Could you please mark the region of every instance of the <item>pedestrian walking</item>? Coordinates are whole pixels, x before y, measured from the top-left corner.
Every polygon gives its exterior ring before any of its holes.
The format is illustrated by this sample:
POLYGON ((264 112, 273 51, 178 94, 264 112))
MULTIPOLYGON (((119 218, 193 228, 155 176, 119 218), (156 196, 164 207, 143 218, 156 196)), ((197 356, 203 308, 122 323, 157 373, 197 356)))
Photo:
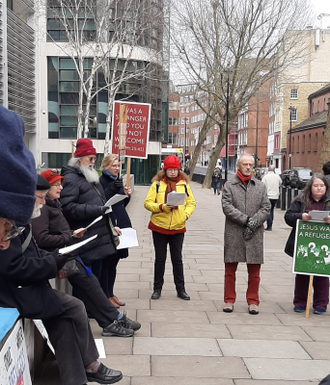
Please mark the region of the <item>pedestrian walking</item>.
MULTIPOLYGON (((294 245, 297 220, 308 221, 312 219, 308 213, 312 210, 330 210, 330 205, 329 186, 326 177, 321 174, 315 174, 306 185, 304 189, 294 200, 285 214, 285 221, 292 229, 285 247, 285 251, 289 256, 293 257, 294 253, 294 245)), ((313 283, 314 290, 313 301, 313 314, 321 315, 325 312, 329 301, 329 277, 314 276, 313 283)), ((309 275, 296 274, 295 281, 294 296, 293 303, 295 312, 300 313, 306 310, 309 282, 309 275)), ((323 222, 330 224, 330 216, 326 216, 323 222)))
POLYGON ((238 263, 242 262, 247 264, 248 276, 248 285, 246 293, 246 298, 248 305, 248 312, 255 315, 259 313, 259 295, 260 269, 261 265, 264 261, 263 256, 263 242, 264 232, 263 223, 268 217, 270 210, 270 204, 267 197, 266 188, 264 184, 252 176, 252 170, 254 163, 254 158, 248 154, 244 154, 237 161, 237 172, 233 179, 225 184, 222 196, 222 205, 223 211, 226 217, 225 223, 224 244, 225 277, 224 292, 224 306, 223 311, 228 313, 233 311, 236 298, 235 282, 238 263))
POLYGON ((220 191, 222 176, 222 172, 218 166, 214 171, 212 175, 212 184, 214 192, 214 195, 220 195, 220 191))
POLYGON ((164 161, 164 167, 152 180, 152 184, 145 200, 144 205, 146 209, 152 213, 149 225, 149 228, 152 232, 153 240, 155 251, 154 276, 152 299, 156 300, 160 298, 164 280, 165 267, 167 251, 167 246, 169 243, 175 285, 178 297, 184 300, 191 300, 185 289, 184 272, 182 260, 182 249, 184 237, 186 230, 186 222, 191 216, 195 209, 196 203, 189 184, 189 178, 184 172, 180 171, 180 160, 175 155, 170 155, 164 161), (184 204, 177 206, 170 206, 166 204, 168 195, 173 191, 185 194, 184 204))
POLYGON ((262 182, 266 185, 267 191, 267 195, 271 204, 271 210, 269 215, 267 219, 267 226, 265 230, 268 231, 272 231, 272 227, 274 216, 274 209, 278 200, 280 192, 279 188, 281 187, 282 181, 279 175, 275 174, 275 168, 273 165, 268 167, 268 173, 262 178, 262 182))

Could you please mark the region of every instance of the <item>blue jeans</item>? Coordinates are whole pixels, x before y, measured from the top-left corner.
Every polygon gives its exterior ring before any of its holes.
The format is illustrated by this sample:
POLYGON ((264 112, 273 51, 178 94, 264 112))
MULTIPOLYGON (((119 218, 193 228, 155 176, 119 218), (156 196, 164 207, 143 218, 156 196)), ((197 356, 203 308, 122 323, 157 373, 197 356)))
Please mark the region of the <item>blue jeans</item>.
POLYGON ((217 191, 218 195, 220 192, 220 182, 216 183, 214 181, 213 185, 214 193, 215 195, 217 191))
POLYGON ((278 199, 269 199, 269 200, 271 204, 271 210, 269 215, 267 219, 267 228, 269 229, 273 228, 272 227, 274 216, 274 208, 276 204, 278 199))

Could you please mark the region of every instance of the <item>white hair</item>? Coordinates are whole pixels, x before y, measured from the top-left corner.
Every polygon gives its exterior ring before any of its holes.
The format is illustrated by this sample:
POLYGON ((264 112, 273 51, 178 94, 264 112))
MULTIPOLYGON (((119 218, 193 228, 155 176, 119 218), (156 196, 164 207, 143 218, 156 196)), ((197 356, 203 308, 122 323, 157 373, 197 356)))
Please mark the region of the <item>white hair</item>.
POLYGON ((241 158, 246 157, 246 156, 251 158, 253 162, 253 166, 255 163, 254 155, 253 157, 252 155, 247 153, 244 153, 242 154, 237 158, 236 165, 239 165, 241 160, 241 158))

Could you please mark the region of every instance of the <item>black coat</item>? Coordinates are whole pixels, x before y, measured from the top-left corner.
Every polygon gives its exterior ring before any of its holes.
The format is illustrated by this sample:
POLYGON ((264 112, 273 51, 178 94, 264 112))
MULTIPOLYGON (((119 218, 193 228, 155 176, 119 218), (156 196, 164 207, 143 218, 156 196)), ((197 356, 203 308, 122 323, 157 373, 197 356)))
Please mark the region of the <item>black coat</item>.
MULTIPOLYGON (((130 197, 128 197, 112 206, 112 212, 110 213, 111 219, 113 224, 121 228, 132 227, 131 222, 126 210, 126 207, 130 200, 130 197)), ((103 171, 103 172, 99 180, 104 190, 105 194, 107 200, 117 194, 124 194, 123 188, 118 188, 114 183, 117 178, 115 179, 103 171)), ((122 258, 126 258, 128 255, 128 249, 122 249, 117 251, 118 255, 122 258)))
MULTIPOLYGON (((302 218, 302 214, 305 213, 306 208, 304 203, 301 200, 300 194, 291 204, 284 217, 285 221, 292 229, 286 244, 285 249, 285 253, 292 257, 294 253, 294 247, 296 228, 297 220, 302 218)), ((329 211, 330 196, 328 196, 324 203, 323 210, 328 209, 329 211)))
POLYGON ((70 166, 62 168, 61 174, 64 176, 63 189, 61 193, 61 202, 64 215, 70 226, 71 230, 75 230, 81 227, 85 227, 98 217, 103 215, 101 220, 87 230, 83 237, 78 240, 78 242, 97 234, 98 237, 81 248, 78 252, 84 263, 89 264, 97 260, 102 259, 116 252, 112 232, 109 225, 109 216, 104 214, 106 210, 104 206, 106 201, 102 187, 99 183, 95 184, 90 184, 79 169, 70 166))
POLYGON ((47 280, 56 277, 57 271, 55 260, 51 254, 45 251, 39 249, 32 239, 24 252, 22 254, 22 246, 30 231, 30 227, 26 226, 25 231, 19 236, 11 240, 10 247, 6 250, 0 250, 0 306, 6 308, 17 308, 22 317, 38 319, 47 319, 58 315, 64 310, 55 293, 47 280))
POLYGON ((49 251, 53 251, 54 249, 63 247, 72 243, 73 239, 71 236, 70 226, 62 213, 60 204, 57 200, 53 200, 46 196, 46 204, 42 207, 40 216, 32 220, 32 227, 33 235, 37 243, 39 248, 49 251))

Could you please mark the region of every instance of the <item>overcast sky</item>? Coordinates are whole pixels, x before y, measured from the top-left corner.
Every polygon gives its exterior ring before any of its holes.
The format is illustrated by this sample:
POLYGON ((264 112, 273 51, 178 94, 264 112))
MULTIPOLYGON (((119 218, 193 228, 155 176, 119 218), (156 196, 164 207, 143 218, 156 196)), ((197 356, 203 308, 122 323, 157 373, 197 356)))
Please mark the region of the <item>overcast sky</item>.
POLYGON ((321 13, 330 13, 330 1, 328 0, 312 0, 312 4, 314 5, 316 15, 318 15, 321 13))

